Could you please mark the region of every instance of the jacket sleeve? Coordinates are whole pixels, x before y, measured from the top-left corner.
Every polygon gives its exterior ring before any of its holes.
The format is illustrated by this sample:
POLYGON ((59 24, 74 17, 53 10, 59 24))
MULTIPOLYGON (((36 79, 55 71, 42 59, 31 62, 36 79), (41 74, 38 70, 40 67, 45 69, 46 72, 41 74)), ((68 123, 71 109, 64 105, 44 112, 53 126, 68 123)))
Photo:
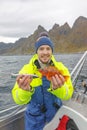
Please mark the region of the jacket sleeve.
POLYGON ((32 97, 33 92, 27 91, 20 88, 19 88, 17 83, 15 83, 14 88, 12 90, 12 95, 13 99, 17 105, 18 104, 20 105, 27 104, 31 99, 31 95, 32 97))
MULTIPOLYGON (((17 105, 18 104, 21 105, 26 104, 31 100, 31 96, 32 96, 34 92, 34 87, 32 92, 24 90, 20 88, 19 87, 17 83, 18 82, 16 82, 12 90, 12 95, 13 99, 17 105)), ((27 69, 28 71, 27 67, 30 67, 26 65, 25 65, 21 70, 19 73, 23 74, 24 73, 28 73, 27 69)))
POLYGON ((69 100, 72 96, 74 90, 73 87, 70 74, 68 68, 66 67, 61 63, 57 63, 56 66, 59 70, 63 70, 61 71, 63 75, 68 77, 64 84, 64 85, 59 88, 55 90, 52 90, 52 86, 49 86, 51 87, 47 90, 50 92, 54 95, 63 100, 69 100), (58 68, 58 66, 59 66, 59 67, 58 68))
POLYGON ((67 81, 68 82, 65 82, 63 86, 60 86, 62 87, 55 90, 50 89, 53 88, 51 87, 47 90, 52 93, 54 95, 63 100, 68 100, 72 97, 73 91, 73 87, 71 81, 70 77, 67 81))

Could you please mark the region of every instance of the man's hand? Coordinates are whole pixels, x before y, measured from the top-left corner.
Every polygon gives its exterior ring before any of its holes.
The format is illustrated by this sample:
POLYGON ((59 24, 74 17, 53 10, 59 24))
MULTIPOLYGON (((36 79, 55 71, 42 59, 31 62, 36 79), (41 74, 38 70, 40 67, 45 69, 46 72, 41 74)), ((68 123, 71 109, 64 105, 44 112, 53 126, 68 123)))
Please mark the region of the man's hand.
POLYGON ((53 75, 51 79, 52 85, 52 90, 54 90, 61 87, 64 83, 65 81, 64 77, 61 75, 57 75, 57 73, 54 77, 53 75))
POLYGON ((31 89, 30 84, 33 78, 31 77, 33 76, 25 75, 19 75, 16 80, 19 86, 19 88, 23 89, 24 90, 31 91, 32 87, 31 89))

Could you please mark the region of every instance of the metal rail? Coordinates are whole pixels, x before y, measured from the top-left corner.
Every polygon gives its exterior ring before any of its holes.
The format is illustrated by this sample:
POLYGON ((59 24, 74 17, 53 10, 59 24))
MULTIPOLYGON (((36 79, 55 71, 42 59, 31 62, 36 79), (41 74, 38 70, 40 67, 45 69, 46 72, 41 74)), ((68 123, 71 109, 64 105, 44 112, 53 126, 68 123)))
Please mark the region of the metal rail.
POLYGON ((73 70, 72 69, 71 76, 73 76, 73 75, 81 63, 85 58, 87 54, 87 51, 85 51, 85 52, 82 56, 77 64, 73 70))
POLYGON ((1 111, 0 112, 1 113, 7 112, 6 113, 11 110, 12 112, 9 112, 11 113, 4 115, 6 116, 2 116, 0 117, 0 121, 1 121, 5 120, 13 116, 19 112, 22 112, 20 111, 25 110, 24 106, 15 106, 1 111), (14 111, 12 111, 13 109, 14 111), (16 110, 14 110, 14 109, 15 109, 16 110))
POLYGON ((79 61, 76 65, 74 69, 73 69, 71 73, 72 83, 74 84, 75 81, 81 70, 81 69, 83 66, 85 62, 87 54, 87 51, 85 51, 85 52, 82 56, 79 61))

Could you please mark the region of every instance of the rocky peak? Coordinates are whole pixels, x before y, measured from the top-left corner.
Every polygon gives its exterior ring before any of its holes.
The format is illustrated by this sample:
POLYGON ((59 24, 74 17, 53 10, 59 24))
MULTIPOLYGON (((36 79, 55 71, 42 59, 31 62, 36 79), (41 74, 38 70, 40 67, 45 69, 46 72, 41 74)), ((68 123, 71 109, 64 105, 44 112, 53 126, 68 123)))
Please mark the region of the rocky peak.
POLYGON ((66 23, 60 27, 59 32, 60 34, 67 35, 70 31, 71 29, 69 25, 67 24, 69 23, 66 23))
POLYGON ((77 28, 82 26, 86 26, 87 29, 87 18, 86 18, 82 16, 81 16, 77 18, 73 25, 73 28, 77 28))
POLYGON ((38 31, 42 31, 45 30, 44 27, 43 28, 40 24, 37 28, 38 31))
POLYGON ((59 29, 59 24, 54 24, 53 28, 52 29, 52 30, 56 30, 59 29))

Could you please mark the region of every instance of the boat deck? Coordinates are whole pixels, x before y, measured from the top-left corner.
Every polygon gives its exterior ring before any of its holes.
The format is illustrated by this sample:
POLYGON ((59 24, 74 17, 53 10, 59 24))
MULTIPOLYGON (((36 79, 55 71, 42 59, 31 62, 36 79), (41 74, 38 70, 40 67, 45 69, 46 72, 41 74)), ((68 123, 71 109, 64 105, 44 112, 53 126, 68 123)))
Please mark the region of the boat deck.
POLYGON ((75 110, 81 114, 85 117, 87 118, 87 95, 80 93, 74 93, 73 97, 71 97, 73 98, 68 101, 64 101, 63 104, 75 110))

